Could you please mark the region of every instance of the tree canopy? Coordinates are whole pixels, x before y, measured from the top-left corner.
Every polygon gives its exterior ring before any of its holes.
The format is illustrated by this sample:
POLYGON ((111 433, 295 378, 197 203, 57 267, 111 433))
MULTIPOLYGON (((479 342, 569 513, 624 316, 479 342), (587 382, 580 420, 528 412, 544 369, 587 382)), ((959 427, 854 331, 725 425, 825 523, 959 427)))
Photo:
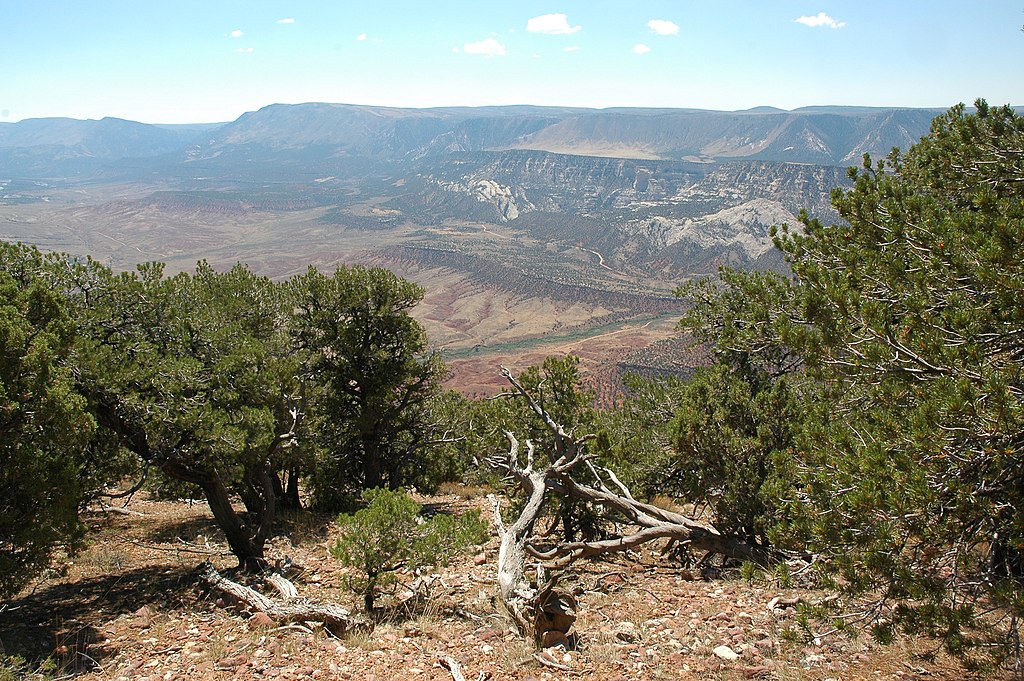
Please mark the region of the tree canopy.
POLYGON ((793 277, 726 272, 720 289, 706 283, 686 289, 698 307, 688 317, 692 326, 716 343, 719 359, 750 377, 750 369, 774 382, 786 375, 804 397, 794 462, 801 472, 778 536, 822 552, 824 573, 848 591, 879 595, 874 607, 860 614, 885 639, 897 627, 941 636, 954 652, 985 641, 968 633, 988 608, 1004 613, 1013 636, 1024 607, 1024 468, 1020 454, 1024 439, 1024 258, 1024 120, 1008 107, 994 108, 979 100, 974 114, 959 105, 935 120, 930 134, 909 150, 851 170, 852 189, 835 191, 832 201, 844 222, 828 226, 803 214, 801 230, 781 230, 775 243, 787 256, 793 277))
POLYGON ((12 595, 49 562, 52 551, 61 546, 73 546, 83 533, 77 512, 78 501, 85 491, 81 469, 86 459, 86 447, 97 426, 87 410, 84 398, 75 391, 74 376, 66 360, 73 351, 78 331, 63 299, 46 282, 32 276, 30 262, 42 263, 41 253, 0 243, 0 598, 12 595))
POLYGON ((194 272, 165 276, 161 263, 142 264, 137 271, 117 274, 95 262, 4 243, 0 261, 0 339, 3 343, 2 442, 5 528, 0 536, 0 550, 7 573, 46 563, 52 548, 78 538, 78 507, 112 477, 125 451, 137 457, 140 467, 202 491, 233 552, 244 565, 259 566, 285 489, 281 473, 289 472, 294 493, 296 476, 311 469, 312 444, 319 443, 346 460, 343 471, 355 460, 362 475, 325 482, 359 492, 367 483, 397 485, 432 473, 415 458, 429 445, 428 401, 436 394, 443 365, 427 351, 424 332, 407 313, 423 292, 385 270, 342 267, 330 278, 314 270, 286 282, 274 282, 238 265, 223 273, 200 261, 194 272), (316 415, 319 437, 308 437, 306 412, 316 415), (244 512, 232 506, 234 494, 244 503, 244 512))
POLYGON ((294 294, 295 322, 293 333, 298 348, 310 353, 308 371, 323 388, 316 410, 318 439, 325 456, 317 481, 319 495, 326 497, 343 491, 415 484, 428 477, 417 459, 434 438, 435 425, 429 410, 429 399, 436 394, 445 370, 437 353, 428 351, 426 333, 409 312, 421 300, 424 290, 383 268, 339 267, 331 277, 313 268, 290 283, 294 294))

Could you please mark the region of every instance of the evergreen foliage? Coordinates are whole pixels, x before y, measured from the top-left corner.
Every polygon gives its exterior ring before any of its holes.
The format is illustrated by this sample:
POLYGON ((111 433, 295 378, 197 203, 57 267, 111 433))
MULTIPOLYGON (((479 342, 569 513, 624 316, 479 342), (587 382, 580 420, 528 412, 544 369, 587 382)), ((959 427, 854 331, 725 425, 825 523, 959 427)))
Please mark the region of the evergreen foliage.
POLYGON ((992 606, 1009 617, 1007 630, 1016 641, 1024 601, 1024 347, 1024 119, 1008 107, 992 108, 980 100, 973 115, 960 105, 934 120, 931 133, 904 155, 895 151, 884 161, 851 172, 855 187, 834 197, 834 205, 848 224, 829 226, 804 218, 804 234, 783 232, 779 241, 803 290, 797 313, 805 328, 797 337, 808 349, 807 359, 824 382, 836 417, 821 417, 805 437, 806 503, 817 512, 804 517, 803 527, 828 553, 830 571, 851 589, 881 589, 884 606, 873 616, 880 634, 899 627, 942 636, 955 653, 972 645, 965 627, 992 606))
POLYGON ((135 272, 116 274, 94 261, 0 243, 0 287, 4 294, 0 317, 2 390, 0 394, 4 504, 0 550, 3 571, 20 571, 19 582, 4 580, 14 589, 44 563, 55 546, 74 543, 79 535, 77 508, 107 482, 128 471, 126 452, 170 482, 165 488, 200 488, 240 564, 262 567, 264 546, 282 502, 298 503, 298 476, 310 469, 312 452, 304 425, 307 409, 314 408, 332 452, 356 452, 362 476, 332 478, 326 485, 357 492, 367 479, 392 485, 407 481, 434 480, 458 467, 446 458, 419 459, 443 402, 432 403, 443 367, 435 356, 425 354, 425 334, 407 313, 422 291, 384 270, 342 269, 331 279, 315 271, 279 284, 238 265, 222 273, 201 262, 194 272, 165 276, 161 263, 142 264, 135 272), (243 513, 232 505, 234 494, 244 503, 243 513))
POLYGON ((298 374, 299 358, 289 347, 287 307, 281 287, 239 265, 221 274, 201 262, 194 273, 165 277, 161 264, 142 265, 137 272, 117 275, 98 269, 77 284, 90 296, 80 310, 85 347, 78 369, 80 389, 87 397, 101 427, 115 435, 121 445, 170 478, 201 487, 235 555, 244 563, 260 564, 276 512, 277 496, 273 481, 288 451, 297 441, 302 412, 298 374), (229 494, 239 494, 247 512, 235 512, 229 494))
POLYGON ((868 622, 883 640, 899 629, 939 636, 953 653, 963 653, 1000 635, 1019 654, 1019 618, 1024 612, 1024 470, 1020 454, 1024 439, 1024 153, 1024 119, 1008 107, 993 108, 979 100, 975 114, 958 105, 935 120, 930 134, 909 150, 851 171, 853 189, 834 192, 833 202, 845 223, 827 226, 803 214, 801 231, 782 230, 775 241, 791 264, 793 279, 725 271, 721 288, 705 283, 688 288, 698 306, 688 317, 717 346, 719 359, 753 384, 788 382, 799 397, 794 465, 800 476, 777 536, 819 551, 824 575, 847 593, 875 595, 874 605, 839 623, 868 622))
POLYGON ((329 551, 347 567, 355 568, 359 575, 348 579, 348 587, 363 597, 365 610, 372 614, 379 591, 396 582, 396 571, 416 572, 431 566, 437 567, 447 565, 464 547, 485 542, 489 526, 481 518, 478 510, 455 516, 436 514, 425 520, 420 515, 422 508, 404 492, 378 488, 363 491, 362 499, 366 506, 353 514, 342 514, 338 520, 343 533, 329 551))
POLYGON ((67 360, 74 352, 78 334, 64 299, 34 271, 45 258, 37 251, 0 243, 0 598, 10 597, 49 563, 52 552, 59 547, 75 548, 83 529, 78 517, 78 506, 87 490, 87 444, 97 425, 86 409, 85 400, 75 391, 74 379, 67 360))
POLYGON ((791 481, 786 474, 792 470, 789 462, 800 417, 794 393, 785 379, 759 386, 744 380, 727 366, 720 364, 700 370, 682 389, 671 427, 675 440, 671 455, 659 457, 660 481, 651 481, 648 487, 710 508, 718 531, 739 536, 752 543, 767 544, 771 530, 778 518, 791 481))
POLYGON ((393 489, 408 484, 436 484, 432 468, 422 465, 421 456, 432 444, 442 426, 432 420, 431 404, 445 371, 437 353, 428 352, 425 331, 408 312, 422 299, 423 289, 382 268, 341 267, 330 277, 312 268, 291 282, 296 309, 295 337, 299 347, 310 353, 308 369, 313 380, 322 387, 315 407, 318 439, 322 453, 314 481, 318 502, 327 507, 344 506, 346 498, 354 491, 384 486, 393 489))

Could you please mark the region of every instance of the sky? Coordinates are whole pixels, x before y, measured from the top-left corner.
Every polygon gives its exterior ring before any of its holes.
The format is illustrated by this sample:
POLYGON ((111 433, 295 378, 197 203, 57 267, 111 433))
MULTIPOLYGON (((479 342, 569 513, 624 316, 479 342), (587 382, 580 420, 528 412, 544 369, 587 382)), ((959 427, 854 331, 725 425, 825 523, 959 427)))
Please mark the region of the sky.
POLYGON ((994 104, 1024 105, 1024 0, 527 0, 508 2, 436 0, 337 0, 277 2, 249 0, 0 0, 0 123, 40 117, 100 118, 110 116, 151 123, 224 122, 272 103, 330 102, 407 107, 529 104, 588 107, 668 107, 736 110, 764 106, 792 109, 813 104, 944 108, 981 97, 994 104))

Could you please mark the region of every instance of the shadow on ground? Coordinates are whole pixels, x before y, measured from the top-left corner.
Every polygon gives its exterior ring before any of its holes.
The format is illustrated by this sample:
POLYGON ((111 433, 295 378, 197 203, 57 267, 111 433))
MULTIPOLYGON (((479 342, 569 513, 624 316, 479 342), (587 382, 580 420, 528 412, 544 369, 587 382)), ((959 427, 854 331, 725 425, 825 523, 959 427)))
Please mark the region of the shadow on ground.
POLYGON ((223 535, 213 518, 204 516, 184 519, 172 519, 158 525, 154 524, 146 533, 146 537, 149 541, 175 543, 178 539, 189 542, 195 542, 200 536, 216 541, 223 541, 223 535))
POLYGON ((188 588, 196 579, 193 569, 163 565, 131 570, 118 574, 91 578, 68 584, 56 584, 34 590, 29 594, 5 603, 0 614, 0 654, 22 657, 33 668, 49 657, 63 673, 82 672, 102 666, 105 659, 112 657, 118 652, 104 643, 107 637, 103 630, 107 623, 122 615, 134 612, 146 604, 160 609, 175 608, 194 597, 194 590, 188 588))

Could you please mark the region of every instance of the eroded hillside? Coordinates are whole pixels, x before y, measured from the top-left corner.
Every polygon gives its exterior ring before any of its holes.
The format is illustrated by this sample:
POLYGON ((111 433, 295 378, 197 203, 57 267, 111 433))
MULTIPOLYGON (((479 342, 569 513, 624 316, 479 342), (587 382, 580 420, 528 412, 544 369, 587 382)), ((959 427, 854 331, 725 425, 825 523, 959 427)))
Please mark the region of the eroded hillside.
POLYGON ((424 285, 428 294, 419 314, 435 343, 455 362, 457 382, 478 386, 492 381, 476 374, 501 362, 569 348, 586 355, 589 339, 628 331, 633 340, 618 349, 598 342, 597 364, 614 364, 635 348, 668 336, 680 308, 670 293, 680 281, 713 273, 721 265, 774 269, 785 266, 771 246, 770 226, 795 223, 801 208, 828 221, 835 218, 828 195, 845 181, 845 165, 865 151, 877 154, 923 135, 934 112, 861 109, 725 112, 654 110, 595 110, 525 107, 411 110, 327 104, 272 105, 220 126, 163 128, 120 121, 43 120, 0 125, 0 237, 97 258, 123 270, 150 259, 167 262, 170 270, 190 269, 200 258, 222 267, 241 261, 270 276, 287 276, 313 265, 365 262, 387 266, 424 285))

